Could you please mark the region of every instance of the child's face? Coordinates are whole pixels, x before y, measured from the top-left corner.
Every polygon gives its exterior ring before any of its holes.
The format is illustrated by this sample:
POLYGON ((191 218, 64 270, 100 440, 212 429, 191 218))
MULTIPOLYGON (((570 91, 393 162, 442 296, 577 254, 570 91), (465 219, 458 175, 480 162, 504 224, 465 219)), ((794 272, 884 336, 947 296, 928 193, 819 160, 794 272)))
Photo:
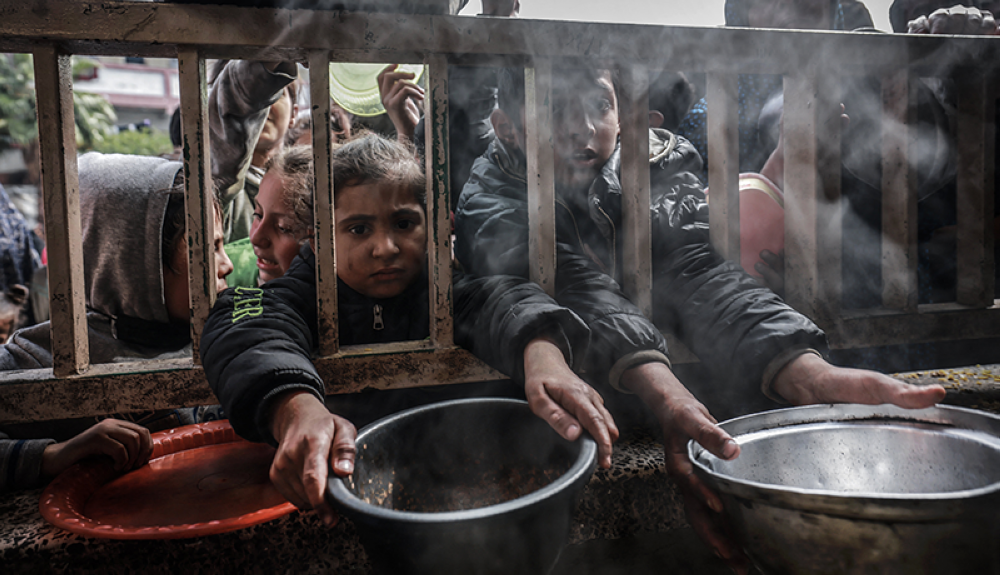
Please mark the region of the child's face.
POLYGON ((619 131, 618 106, 610 71, 603 70, 597 73, 597 79, 584 73, 568 72, 554 82, 552 94, 554 156, 555 178, 558 186, 571 189, 586 189, 615 150, 619 131))
POLYGON ((361 185, 347 186, 337 190, 335 200, 337 276, 357 292, 372 298, 389 298, 400 294, 422 275, 426 260, 426 227, 424 211, 411 189, 397 184, 379 183, 366 183, 361 185))
MULTIPOLYGON (((166 308, 169 316, 175 322, 189 323, 190 319, 190 307, 188 269, 188 253, 186 240, 182 237, 175 251, 171 256, 170 266, 164 266, 163 273, 163 284, 166 308)), ((233 271, 233 266, 224 248, 223 225, 221 214, 216 210, 215 214, 214 237, 215 269, 217 280, 217 293, 221 292, 227 288, 225 277, 233 271)))
POLYGON ((258 194, 255 200, 253 219, 249 236, 257 259, 257 265, 261 282, 265 282, 283 276, 300 250, 301 242, 307 235, 301 224, 285 205, 283 183, 278 173, 272 170, 267 173, 262 180, 258 194))
POLYGON ((289 89, 285 88, 280 98, 270 108, 267 118, 257 141, 255 149, 259 151, 270 151, 278 148, 283 141, 286 133, 293 123, 296 109, 289 89))

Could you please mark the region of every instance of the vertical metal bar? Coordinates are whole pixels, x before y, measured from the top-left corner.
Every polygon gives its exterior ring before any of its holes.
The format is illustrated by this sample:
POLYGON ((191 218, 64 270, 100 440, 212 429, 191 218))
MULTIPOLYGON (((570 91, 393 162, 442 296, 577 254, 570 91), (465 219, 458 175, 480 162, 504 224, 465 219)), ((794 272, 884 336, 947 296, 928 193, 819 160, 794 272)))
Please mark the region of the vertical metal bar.
POLYGON ((815 285, 817 294, 813 311, 815 320, 825 322, 838 316, 841 308, 843 284, 842 264, 843 230, 843 202, 841 188, 842 161, 841 156, 841 79, 821 71, 817 78, 817 104, 815 112, 817 116, 817 182, 815 210, 815 243, 816 255, 814 271, 817 275, 815 285))
POLYGON ((200 363, 199 350, 201 331, 217 296, 216 288, 217 284, 214 247, 216 216, 214 197, 215 193, 211 173, 205 60, 196 48, 178 48, 178 67, 181 104, 182 144, 184 163, 186 226, 186 235, 189 257, 189 293, 191 309, 191 331, 193 346, 194 362, 200 363))
POLYGON ((987 251, 987 245, 992 243, 993 208, 994 196, 986 193, 986 128, 985 124, 987 103, 984 79, 978 75, 974 77, 967 76, 956 79, 958 99, 957 214, 957 303, 976 307, 992 305, 994 295, 992 285, 994 264, 992 251, 987 251))
POLYGON ((912 126, 915 115, 915 100, 911 102, 911 90, 908 71, 903 69, 882 80, 882 154, 883 158, 882 175, 882 252, 883 306, 890 309, 909 311, 916 311, 918 300, 917 267, 918 267, 916 173, 910 166, 910 150, 915 131, 912 126))
POLYGON ((820 293, 818 266, 819 258, 817 240, 817 199, 821 193, 817 168, 818 154, 817 130, 818 84, 815 77, 785 76, 784 81, 784 105, 783 132, 785 156, 784 180, 785 230, 785 299, 793 307, 808 316, 815 318, 819 306, 818 297, 820 293))
POLYGON ((739 129, 737 75, 710 72, 707 76, 706 100, 707 106, 708 181, 711 198, 709 204, 710 237, 713 245, 723 256, 732 261, 740 262, 739 161, 739 129))
POLYGON ((451 188, 449 162, 449 109, 448 60, 443 54, 427 55, 425 62, 427 69, 427 96, 424 100, 425 110, 425 127, 426 173, 431 194, 428 206, 428 222, 430 226, 428 241, 428 263, 430 274, 430 324, 431 340, 436 347, 447 347, 452 345, 454 340, 454 327, 452 305, 452 242, 450 210, 451 188))
POLYGON ((42 184, 48 253, 51 341, 54 375, 61 376, 83 373, 89 366, 89 342, 86 316, 80 204, 76 151, 71 57, 51 44, 39 44, 34 51, 34 67, 42 184))
POLYGON ((337 272, 336 266, 334 196, 331 154, 332 150, 330 76, 330 55, 327 51, 317 50, 309 53, 309 68, 313 153, 315 182, 314 207, 314 245, 316 252, 316 287, 319 346, 319 356, 329 356, 335 354, 339 350, 337 272))
POLYGON ((621 160, 622 207, 623 221, 623 288, 628 297, 649 318, 652 313, 652 269, 650 208, 649 125, 649 103, 648 99, 649 83, 648 70, 643 66, 633 65, 622 68, 620 94, 621 160))
POLYGON ((525 69, 525 88, 526 96, 524 124, 527 168, 528 215, 529 221, 529 278, 540 286, 550 295, 554 295, 556 271, 554 154, 552 132, 551 90, 552 86, 552 65, 550 59, 536 59, 531 67, 525 69))

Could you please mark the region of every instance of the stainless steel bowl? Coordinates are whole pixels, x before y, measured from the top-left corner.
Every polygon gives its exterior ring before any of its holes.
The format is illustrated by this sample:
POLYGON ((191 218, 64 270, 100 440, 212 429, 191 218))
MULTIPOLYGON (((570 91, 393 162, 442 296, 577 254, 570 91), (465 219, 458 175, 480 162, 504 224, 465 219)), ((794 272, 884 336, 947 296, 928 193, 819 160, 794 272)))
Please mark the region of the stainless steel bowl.
POLYGON ((720 424, 741 444, 741 456, 731 462, 718 459, 692 441, 688 449, 698 475, 722 496, 726 516, 738 540, 757 567, 765 574, 1000 574, 1000 417, 976 410, 944 406, 920 410, 907 410, 891 406, 821 405, 776 410, 737 418, 720 424))
POLYGON ((364 427, 357 436, 358 450, 354 473, 349 480, 330 475, 326 498, 352 521, 378 575, 544 575, 550 572, 567 541, 576 501, 596 467, 597 448, 593 438, 582 436, 572 443, 563 439, 550 426, 532 413, 526 401, 498 398, 476 398, 442 402, 403 411, 364 427))

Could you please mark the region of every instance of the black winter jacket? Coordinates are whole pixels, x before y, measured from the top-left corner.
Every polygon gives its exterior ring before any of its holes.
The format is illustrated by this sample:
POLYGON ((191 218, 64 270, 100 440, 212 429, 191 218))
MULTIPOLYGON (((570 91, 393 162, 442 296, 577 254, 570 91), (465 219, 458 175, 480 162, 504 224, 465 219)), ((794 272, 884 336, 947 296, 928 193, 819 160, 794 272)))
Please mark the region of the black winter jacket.
MULTIPOLYGON (((297 389, 309 391, 324 400, 325 386, 310 359, 318 341, 314 255, 307 243, 286 274, 257 288, 229 288, 219 297, 204 328, 200 348, 206 376, 236 432, 249 440, 275 443, 266 421, 269 403, 283 393, 297 389)), ((521 278, 502 276, 479 278, 456 272, 454 289, 455 340, 491 366, 520 382, 523 378, 523 348, 530 340, 543 334, 559 344, 569 365, 579 369, 578 360, 586 356, 590 330, 573 312, 555 303, 536 285, 521 278)), ((373 301, 338 281, 339 336, 341 345, 347 345, 421 339, 428 337, 428 289, 426 277, 395 298, 373 301), (380 305, 383 329, 375 329, 374 305, 380 305)))
MULTIPOLYGON (((700 180, 694 175, 702 161, 688 142, 663 130, 650 130, 650 160, 653 273, 653 323, 644 318, 617 287, 626 272, 621 265, 621 212, 620 149, 616 149, 584 197, 570 197, 556 189, 557 301, 577 313, 592 328, 588 368, 591 374, 614 385, 629 354, 646 350, 667 350, 658 328, 675 334, 699 356, 712 375, 752 389, 760 386, 771 361, 792 347, 826 350, 825 335, 814 323, 782 302, 777 295, 763 287, 737 265, 723 259, 708 243, 708 210, 700 180)), ((456 256, 465 269, 477 275, 506 274, 527 277, 528 223, 524 155, 508 150, 496 139, 477 162, 459 201, 456 217, 456 256)))

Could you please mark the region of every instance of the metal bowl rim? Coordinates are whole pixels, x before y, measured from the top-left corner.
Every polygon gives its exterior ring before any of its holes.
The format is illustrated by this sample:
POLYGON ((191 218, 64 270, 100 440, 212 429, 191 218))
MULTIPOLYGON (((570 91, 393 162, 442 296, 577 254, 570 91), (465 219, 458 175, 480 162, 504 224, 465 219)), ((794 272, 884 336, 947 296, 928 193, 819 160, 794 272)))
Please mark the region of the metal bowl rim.
MULTIPOLYGON (((529 494, 498 504, 457 511, 439 512, 419 512, 392 510, 364 502, 349 490, 343 478, 337 477, 328 481, 328 489, 335 500, 352 512, 372 516, 380 520, 389 520, 399 523, 426 524, 447 523, 451 524, 493 517, 528 508, 563 491, 591 472, 596 464, 597 450, 596 442, 585 433, 572 443, 580 443, 580 451, 570 469, 545 486, 529 494)), ((365 436, 400 419, 408 417, 416 413, 443 409, 456 405, 482 404, 503 405, 522 405, 528 409, 528 403, 522 400, 506 398, 467 398, 440 402, 405 410, 372 423, 359 431, 356 442, 360 444, 365 436)))
MULTIPOLYGON (((978 410, 953 406, 937 406, 924 409, 912 410, 890 405, 824 404, 785 408, 746 415, 722 422, 720 426, 738 439, 739 435, 776 428, 776 426, 754 426, 754 422, 769 419, 776 415, 790 414, 792 418, 780 427, 843 421, 859 421, 881 417, 902 419, 915 422, 941 423, 933 419, 952 414, 960 419, 977 418, 991 420, 1000 428, 1000 416, 978 410), (844 417, 838 419, 820 418, 821 414, 841 412, 844 417)), ((850 492, 778 486, 738 478, 718 473, 699 460, 699 456, 708 450, 691 439, 688 443, 688 456, 698 472, 713 479, 717 490, 735 492, 729 485, 742 487, 739 497, 748 497, 747 490, 755 490, 761 494, 753 499, 765 499, 764 494, 773 496, 792 495, 819 499, 890 504, 915 501, 942 502, 973 499, 1000 493, 1000 480, 981 488, 935 493, 896 493, 850 492)))

